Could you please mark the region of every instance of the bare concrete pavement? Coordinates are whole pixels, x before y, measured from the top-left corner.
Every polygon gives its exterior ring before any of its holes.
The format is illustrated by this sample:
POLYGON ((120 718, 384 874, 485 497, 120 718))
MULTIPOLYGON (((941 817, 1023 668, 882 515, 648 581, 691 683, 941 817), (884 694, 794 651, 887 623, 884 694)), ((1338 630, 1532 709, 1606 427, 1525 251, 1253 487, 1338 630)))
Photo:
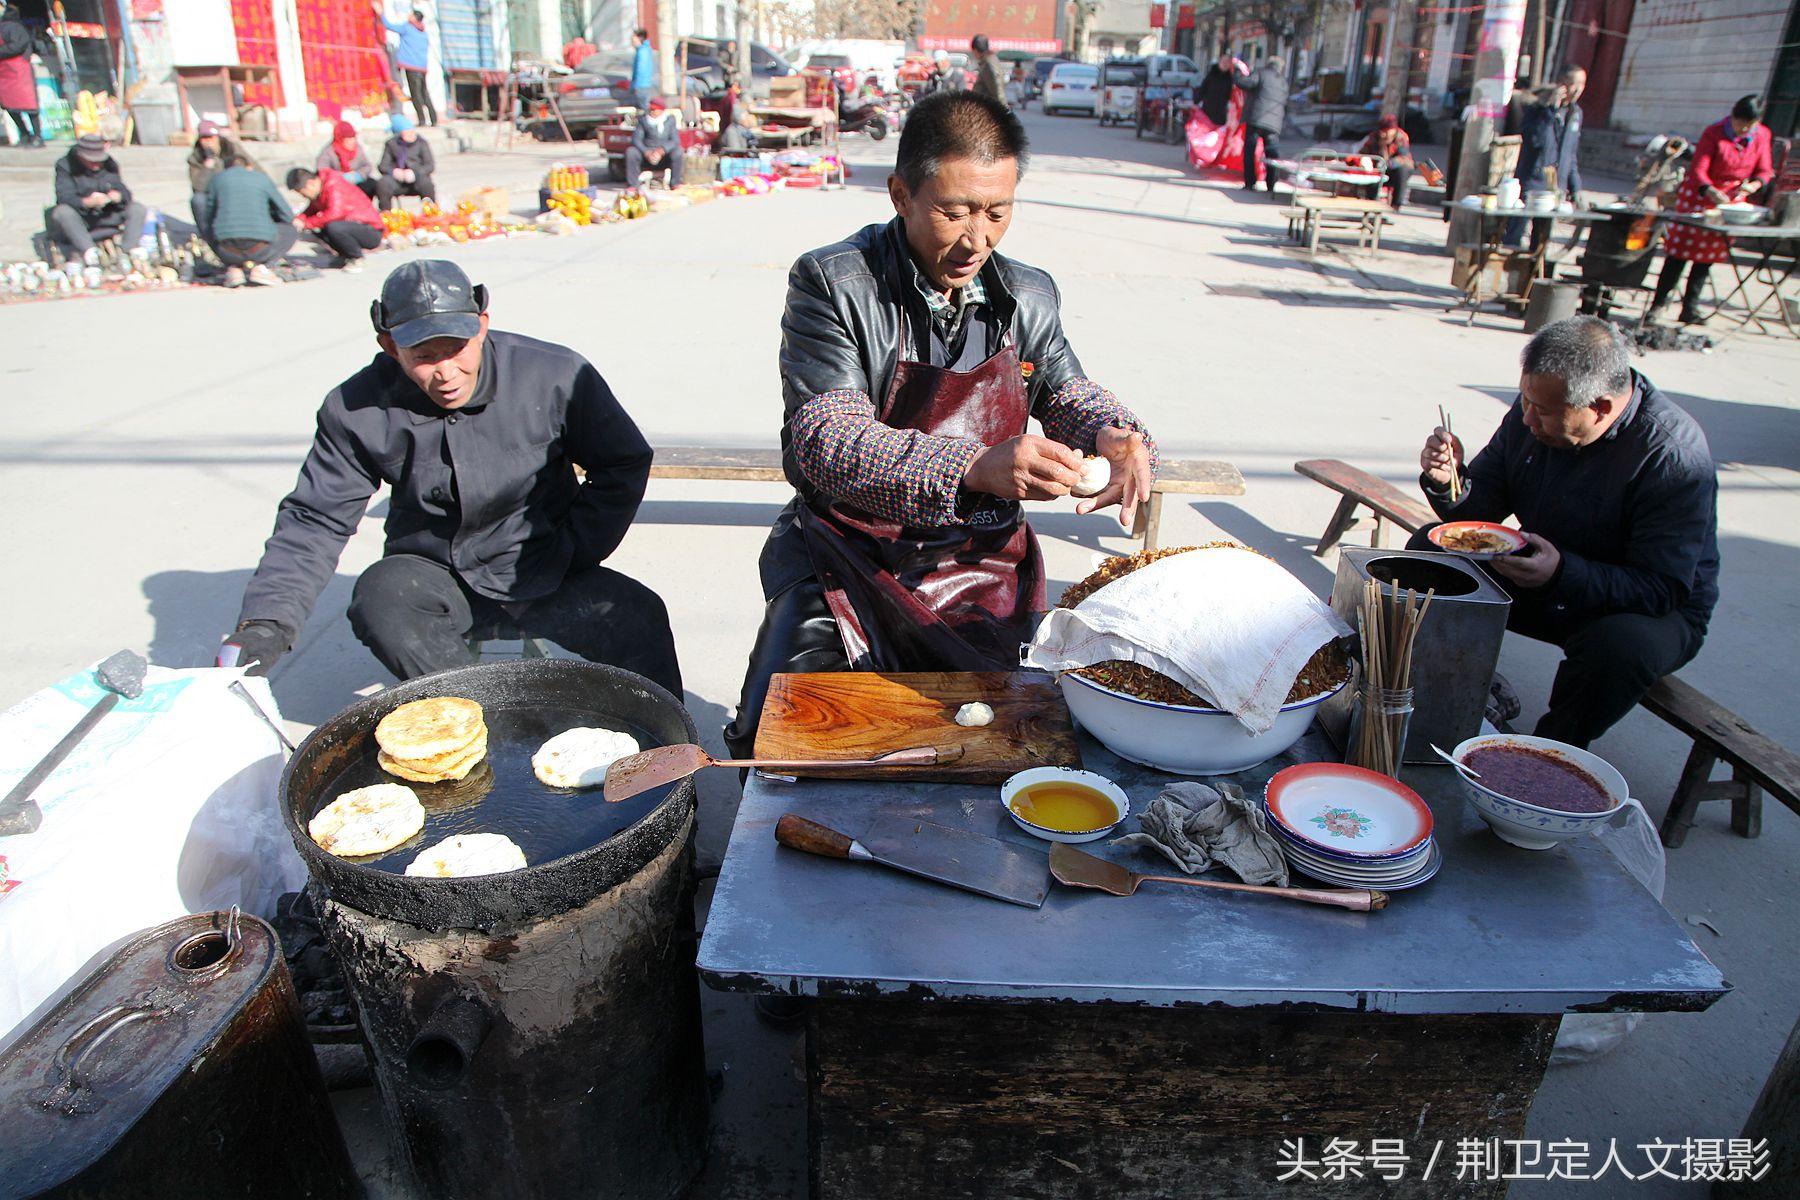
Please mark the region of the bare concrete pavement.
MULTIPOLYGON (((1483 439, 1512 399, 1521 339, 1516 322, 1451 318, 1440 222, 1409 214, 1377 258, 1328 253, 1315 262, 1283 247, 1275 203, 1181 171, 1177 152, 1083 120, 1031 116, 1038 153, 1006 251, 1055 273, 1071 338, 1089 373, 1112 387, 1149 421, 1168 453, 1230 458, 1246 473, 1246 497, 1170 504, 1166 537, 1173 545, 1227 533, 1272 553, 1318 591, 1335 569, 1307 552, 1335 498, 1291 473, 1296 458, 1341 456, 1411 487, 1418 446, 1444 403, 1467 439, 1483 439)), ((1 503, 14 518, 7 608, 15 635, 0 677, 3 704, 121 645, 147 646, 158 663, 202 663, 234 619, 240 591, 307 443, 318 398, 374 351, 363 314, 392 255, 366 273, 269 291, 181 294, 0 308, 1 503)), ((879 164, 880 146, 846 192, 727 201, 581 236, 462 246, 449 253, 495 290, 494 323, 576 346, 599 366, 654 442, 774 445, 781 407, 773 360, 786 268, 797 253, 887 214, 879 164)), ((1795 1016, 1796 819, 1776 806, 1759 841, 1740 841, 1713 810, 1670 862, 1667 904, 1739 988, 1706 1015, 1651 1016, 1611 1058, 1550 1073, 1533 1114, 1530 1136, 1604 1144, 1734 1136, 1795 1016)), ((1724 595, 1707 647, 1684 674, 1780 741, 1800 745, 1800 713, 1790 701, 1800 542, 1800 424, 1796 345, 1749 336, 1712 355, 1657 354, 1638 365, 1700 419, 1721 462, 1724 595)), ((716 750, 759 615, 755 556, 784 490, 775 486, 657 482, 613 565, 643 578, 669 599, 696 718, 716 750)), ((704 1195, 762 1197, 804 1194, 804 1119, 794 1036, 764 1030, 737 997, 706 994, 709 1055, 727 1068, 704 1195)), ((292 725, 303 730, 385 679, 341 619, 352 578, 380 553, 379 497, 274 689, 292 725)), ((1637 713, 1597 745, 1659 816, 1686 750, 1658 721, 1637 713)), ((1127 548, 1116 527, 1056 504, 1037 519, 1055 581, 1085 575, 1096 555, 1127 548)), ((1546 648, 1514 640, 1502 663, 1535 718, 1556 660, 1546 648)), ((736 796, 727 779, 703 788, 703 858, 718 861, 736 796)), ((1589 1186, 1584 1196, 1692 1194, 1664 1180, 1589 1186)), ((1517 1184, 1514 1196, 1548 1195, 1550 1185, 1517 1184)), ((372 1122, 363 1124, 366 1153, 380 1149, 372 1122)))

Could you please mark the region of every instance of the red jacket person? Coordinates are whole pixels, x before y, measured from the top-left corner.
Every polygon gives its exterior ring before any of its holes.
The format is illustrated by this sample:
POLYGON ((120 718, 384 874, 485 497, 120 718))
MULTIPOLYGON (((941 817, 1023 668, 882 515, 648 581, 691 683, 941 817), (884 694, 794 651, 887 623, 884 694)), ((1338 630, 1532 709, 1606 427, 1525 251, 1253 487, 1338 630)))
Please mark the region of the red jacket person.
POLYGON ((1057 289, 1048 274, 995 253, 1012 220, 1015 190, 1028 156, 1025 132, 1004 104, 976 92, 932 94, 912 109, 888 186, 897 218, 800 257, 790 274, 780 359, 785 405, 782 439, 785 472, 797 493, 776 520, 760 561, 766 609, 727 744, 739 755, 751 747, 771 674, 790 670, 1012 670, 1045 602, 1044 566, 1022 504, 1067 496, 1079 481, 1083 454, 1109 459, 1110 482, 1077 507, 1084 513, 1116 505, 1126 527, 1151 489, 1154 447, 1138 418, 1084 373, 1059 324, 1057 289))

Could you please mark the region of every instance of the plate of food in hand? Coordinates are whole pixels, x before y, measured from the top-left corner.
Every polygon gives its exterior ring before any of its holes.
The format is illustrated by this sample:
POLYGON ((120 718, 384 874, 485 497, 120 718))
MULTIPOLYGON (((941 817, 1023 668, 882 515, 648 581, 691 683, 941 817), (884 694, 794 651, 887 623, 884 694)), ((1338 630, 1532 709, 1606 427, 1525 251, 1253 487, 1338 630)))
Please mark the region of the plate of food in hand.
POLYGON ((1477 560, 1491 559, 1523 550, 1529 543, 1520 531, 1496 523, 1481 521, 1454 521, 1441 524, 1428 531, 1427 537, 1437 548, 1477 560))

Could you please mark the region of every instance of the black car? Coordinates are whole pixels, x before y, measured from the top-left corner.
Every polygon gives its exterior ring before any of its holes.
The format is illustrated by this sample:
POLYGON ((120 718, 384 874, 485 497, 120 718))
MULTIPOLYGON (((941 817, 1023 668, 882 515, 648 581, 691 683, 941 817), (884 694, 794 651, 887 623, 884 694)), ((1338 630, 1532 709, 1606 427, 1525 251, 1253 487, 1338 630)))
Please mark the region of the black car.
POLYGON ((1037 58, 1033 64, 1028 80, 1031 96, 1034 100, 1041 98, 1048 76, 1055 66, 1067 60, 1053 57, 1037 58))
MULTIPOLYGON (((719 61, 720 44, 714 40, 689 37, 677 44, 678 65, 681 48, 687 48, 687 73, 690 79, 702 81, 702 91, 723 89, 725 75, 719 61)), ((750 44, 751 78, 742 82, 743 93, 753 98, 766 98, 769 92, 769 80, 774 77, 795 75, 799 72, 775 51, 763 44, 754 42, 750 44)))
MULTIPOLYGON (((633 105, 631 81, 632 52, 628 50, 601 51, 583 59, 574 72, 554 81, 558 106, 571 137, 577 140, 591 139, 599 125, 612 122, 619 108, 633 105)), ((540 136, 560 136, 553 114, 547 122, 539 122, 540 136)))

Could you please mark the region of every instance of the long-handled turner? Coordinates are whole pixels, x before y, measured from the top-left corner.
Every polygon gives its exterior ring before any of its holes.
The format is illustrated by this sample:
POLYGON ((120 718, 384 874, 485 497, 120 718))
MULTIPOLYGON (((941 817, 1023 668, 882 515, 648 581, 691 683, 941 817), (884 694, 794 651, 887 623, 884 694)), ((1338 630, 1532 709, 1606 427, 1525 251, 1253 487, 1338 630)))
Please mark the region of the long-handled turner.
POLYGON ((1383 891, 1367 889, 1321 889, 1265 886, 1135 872, 1121 865, 1075 849, 1067 844, 1057 844, 1050 850, 1049 861, 1052 875, 1063 885, 1098 889, 1119 896, 1130 896, 1145 881, 1165 882, 1205 888, 1252 893, 1367 912, 1385 908, 1388 898, 1383 891))

